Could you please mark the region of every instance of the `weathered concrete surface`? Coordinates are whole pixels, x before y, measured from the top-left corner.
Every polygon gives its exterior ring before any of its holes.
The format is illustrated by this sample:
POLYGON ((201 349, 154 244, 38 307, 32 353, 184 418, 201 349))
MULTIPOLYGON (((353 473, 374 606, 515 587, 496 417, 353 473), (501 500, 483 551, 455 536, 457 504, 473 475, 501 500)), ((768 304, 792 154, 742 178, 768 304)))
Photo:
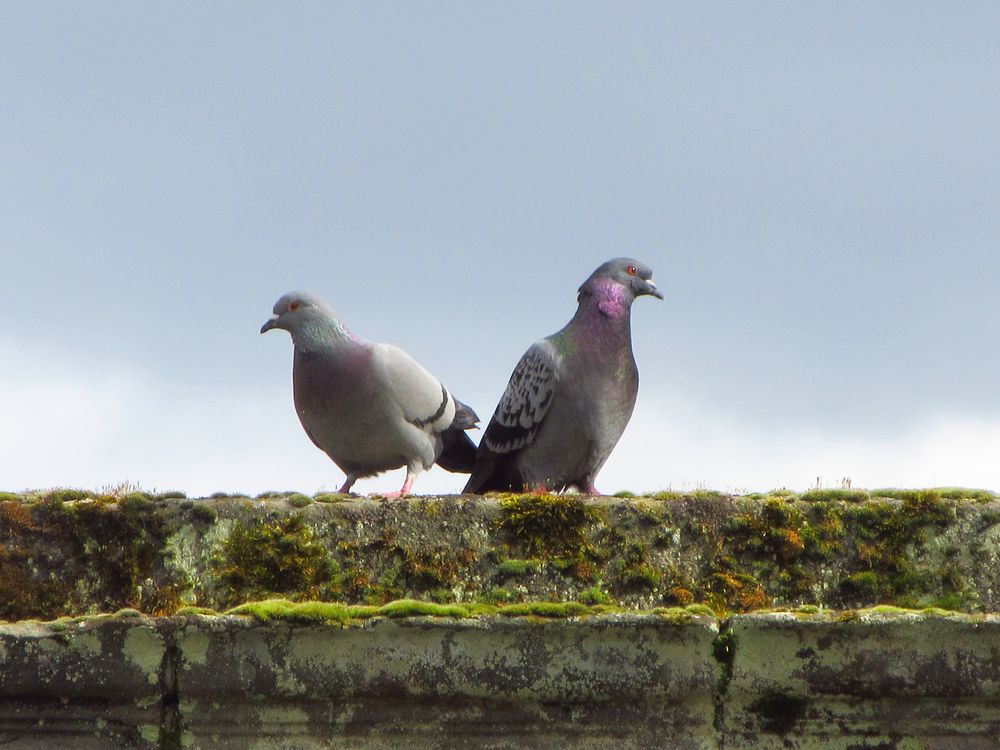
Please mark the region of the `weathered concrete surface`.
POLYGON ((357 748, 540 747, 648 747, 666 742, 677 748, 716 748, 713 720, 718 668, 711 651, 719 627, 712 617, 695 617, 683 624, 658 616, 617 615, 569 620, 381 618, 350 626, 261 622, 235 616, 106 620, 71 625, 26 623, 4 627, 0 644, 0 746, 5 748, 98 747, 147 748, 357 748))
POLYGON ((57 492, 25 496, 0 493, 0 620, 54 620, 0 625, 0 747, 251 748, 645 747, 927 750, 1000 747, 1000 637, 996 615, 841 610, 887 603, 979 613, 1000 610, 1000 501, 991 493, 946 490, 783 494, 736 497, 666 493, 640 499, 523 496, 381 499, 277 495, 205 499, 57 492), (193 614, 192 606, 222 609, 276 596, 293 602, 248 604, 252 616, 193 614), (734 615, 781 605, 794 613, 734 615), (126 608, 117 615, 72 619, 126 608), (708 604, 660 611, 657 606, 708 604))
POLYGON ((265 622, 238 616, 112 617, 77 623, 23 623, 0 627, 0 747, 24 750, 58 747, 109 748, 418 748, 688 748, 730 750, 746 748, 924 750, 1000 747, 1000 617, 883 611, 834 614, 764 613, 736 616, 721 623, 698 615, 683 621, 655 615, 608 615, 563 619, 517 618, 376 618, 348 625, 265 622))
POLYGON ((166 638, 156 622, 139 618, 77 624, 42 624, 30 622, 0 625, 0 748, 56 748, 159 747, 160 730, 172 693, 164 671, 166 638))
POLYGON ((1000 619, 996 615, 969 617, 871 611, 844 619, 821 615, 763 613, 734 617, 725 632, 733 657, 723 696, 720 726, 728 748, 740 747, 831 750, 844 747, 949 749, 953 748, 1000 748, 1000 619))
POLYGON ((477 746, 651 747, 667 739, 677 748, 714 748, 714 693, 718 675, 711 648, 718 627, 712 618, 697 618, 683 625, 655 616, 618 616, 550 621, 490 618, 456 621, 419 618, 374 620, 363 626, 342 628, 254 623, 231 617, 188 621, 175 633, 179 655, 178 688, 185 741, 197 746, 242 748, 265 736, 298 747, 325 746, 335 738, 348 739, 356 746, 429 748, 477 746))
POLYGON ((62 491, 32 496, 0 494, 0 620, 49 619, 134 608, 147 614, 170 615, 186 604, 223 610, 244 602, 272 597, 377 604, 408 597, 427 601, 499 604, 553 600, 616 605, 632 610, 703 602, 720 614, 811 603, 841 610, 889 603, 907 607, 935 606, 967 612, 1000 611, 1000 502, 991 493, 956 491, 892 491, 896 496, 882 497, 853 491, 743 496, 661 494, 642 498, 585 498, 572 496, 418 497, 397 500, 273 494, 262 498, 224 497, 195 500, 137 495, 92 497, 86 492, 62 491))

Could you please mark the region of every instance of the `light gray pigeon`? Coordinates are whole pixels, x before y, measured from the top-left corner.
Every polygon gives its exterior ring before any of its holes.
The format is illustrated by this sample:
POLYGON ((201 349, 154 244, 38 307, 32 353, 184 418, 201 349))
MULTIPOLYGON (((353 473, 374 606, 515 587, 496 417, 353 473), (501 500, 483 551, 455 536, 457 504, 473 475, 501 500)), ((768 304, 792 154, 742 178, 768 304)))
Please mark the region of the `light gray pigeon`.
POLYGON ((261 333, 277 328, 289 331, 293 342, 293 390, 295 407, 304 430, 315 445, 325 452, 348 476, 339 492, 348 493, 357 479, 404 466, 408 470, 401 490, 386 496, 399 497, 409 493, 416 477, 436 462, 448 471, 469 473, 474 465, 476 447, 464 431, 474 428, 479 419, 474 411, 454 398, 441 383, 403 350, 389 344, 372 344, 354 335, 320 299, 308 293, 292 292, 281 297, 274 306, 272 317, 262 325, 261 333))
POLYGON ((519 361, 480 444, 474 469, 463 492, 470 493, 535 490, 560 492, 571 486, 589 494, 598 494, 593 481, 622 434, 633 411, 638 388, 638 373, 632 350, 630 320, 632 301, 641 294, 664 298, 651 279, 651 268, 634 259, 617 258, 604 263, 580 286, 577 313, 562 330, 534 344, 519 361))

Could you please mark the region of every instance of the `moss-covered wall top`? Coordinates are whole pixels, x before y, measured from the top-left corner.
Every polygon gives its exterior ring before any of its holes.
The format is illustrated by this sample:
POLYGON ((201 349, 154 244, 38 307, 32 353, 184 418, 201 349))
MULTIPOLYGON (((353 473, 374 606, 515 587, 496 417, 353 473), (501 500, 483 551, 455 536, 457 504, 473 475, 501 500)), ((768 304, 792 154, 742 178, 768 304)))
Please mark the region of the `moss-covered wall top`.
POLYGON ((781 493, 732 497, 710 492, 610 498, 524 495, 413 498, 394 500, 272 493, 256 498, 221 496, 195 500, 169 495, 106 495, 64 490, 33 495, 0 494, 0 620, 51 619, 131 608, 147 614, 171 614, 186 607, 226 610, 249 602, 278 598, 292 602, 324 601, 374 610, 399 599, 460 608, 462 612, 490 611, 553 614, 593 611, 707 607, 720 615, 779 606, 858 608, 884 604, 977 612, 1000 610, 1000 502, 991 492, 955 490, 781 493))

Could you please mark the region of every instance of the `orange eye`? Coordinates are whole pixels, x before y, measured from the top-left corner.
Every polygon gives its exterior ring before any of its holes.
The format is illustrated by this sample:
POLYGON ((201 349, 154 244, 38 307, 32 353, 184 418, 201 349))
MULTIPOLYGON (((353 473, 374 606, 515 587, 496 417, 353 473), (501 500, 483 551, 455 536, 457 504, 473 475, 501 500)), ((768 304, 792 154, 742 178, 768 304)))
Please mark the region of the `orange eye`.
POLYGON ((288 307, 289 311, 293 312, 300 308, 300 302, 296 300, 291 302, 288 307))
POLYGON ((632 275, 636 275, 637 271, 636 267, 633 265, 629 265, 626 270, 628 274, 632 275))

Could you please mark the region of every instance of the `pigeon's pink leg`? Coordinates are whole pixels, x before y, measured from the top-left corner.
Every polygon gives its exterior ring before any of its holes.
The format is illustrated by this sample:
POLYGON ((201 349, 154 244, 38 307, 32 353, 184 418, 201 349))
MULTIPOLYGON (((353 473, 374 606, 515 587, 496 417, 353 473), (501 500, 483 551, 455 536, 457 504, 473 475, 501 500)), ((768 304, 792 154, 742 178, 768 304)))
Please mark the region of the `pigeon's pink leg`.
POLYGON ((403 484, 400 490, 395 492, 386 493, 382 496, 392 499, 401 498, 409 495, 415 479, 417 475, 408 471, 403 484))
POLYGON ((582 489, 585 495, 602 497, 603 493, 600 492, 592 482, 582 489))
POLYGON ((551 494, 549 490, 544 483, 535 486, 528 489, 528 493, 534 495, 546 495, 551 494))
POLYGON ((338 491, 338 494, 349 494, 351 488, 356 481, 357 477, 351 474, 348 474, 343 485, 342 485, 338 491))

